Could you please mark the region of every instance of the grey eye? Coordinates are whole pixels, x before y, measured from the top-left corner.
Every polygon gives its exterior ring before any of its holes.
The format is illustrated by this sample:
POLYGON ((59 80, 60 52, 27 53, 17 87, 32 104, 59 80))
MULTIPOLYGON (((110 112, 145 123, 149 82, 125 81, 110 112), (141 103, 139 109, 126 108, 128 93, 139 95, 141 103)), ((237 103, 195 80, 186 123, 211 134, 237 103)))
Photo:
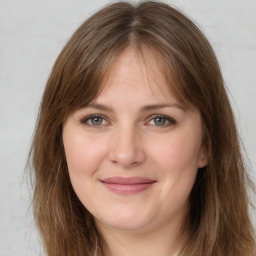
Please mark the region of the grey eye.
POLYGON ((92 117, 87 121, 92 125, 97 125, 95 126, 99 125, 102 125, 104 120, 102 117, 92 117))
POLYGON ((96 126, 94 127, 98 126, 107 125, 108 123, 105 118, 99 115, 92 115, 87 117, 81 121, 82 123, 87 125, 88 126, 96 126))
POLYGON ((158 115, 160 116, 156 115, 158 116, 153 117, 149 122, 148 124, 150 125, 162 127, 166 127, 176 124, 176 122, 173 118, 163 115, 158 115))
POLYGON ((166 125, 169 121, 165 118, 163 117, 157 117, 152 120, 154 120, 154 124, 160 126, 166 125))

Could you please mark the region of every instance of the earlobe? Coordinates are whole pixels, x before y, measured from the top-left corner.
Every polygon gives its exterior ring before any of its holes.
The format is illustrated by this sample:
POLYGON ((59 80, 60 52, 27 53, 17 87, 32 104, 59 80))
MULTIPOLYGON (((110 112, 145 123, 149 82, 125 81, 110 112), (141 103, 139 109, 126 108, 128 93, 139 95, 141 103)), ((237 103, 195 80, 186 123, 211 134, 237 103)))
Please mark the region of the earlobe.
POLYGON ((208 151, 207 146, 203 146, 200 151, 198 161, 198 168, 202 168, 208 165, 209 159, 209 155, 208 151))

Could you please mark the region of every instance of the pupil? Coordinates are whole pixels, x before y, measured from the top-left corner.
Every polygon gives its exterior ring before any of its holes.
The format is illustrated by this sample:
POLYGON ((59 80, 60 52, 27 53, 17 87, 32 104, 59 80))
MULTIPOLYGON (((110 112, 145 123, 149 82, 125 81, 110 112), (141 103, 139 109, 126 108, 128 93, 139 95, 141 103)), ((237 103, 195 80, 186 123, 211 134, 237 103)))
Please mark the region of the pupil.
POLYGON ((159 117, 155 119, 155 124, 160 125, 164 125, 165 123, 165 119, 160 117, 159 117))
POLYGON ((100 117, 95 117, 92 119, 92 123, 95 125, 100 125, 102 122, 102 118, 100 117))

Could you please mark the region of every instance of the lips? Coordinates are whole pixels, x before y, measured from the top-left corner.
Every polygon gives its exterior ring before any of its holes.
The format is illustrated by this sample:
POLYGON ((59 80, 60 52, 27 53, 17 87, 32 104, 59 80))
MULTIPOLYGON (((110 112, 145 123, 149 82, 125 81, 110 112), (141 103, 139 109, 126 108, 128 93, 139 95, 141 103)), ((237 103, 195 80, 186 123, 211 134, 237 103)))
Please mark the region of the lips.
POLYGON ((133 194, 139 193, 148 189, 151 188, 156 181, 147 178, 137 177, 111 177, 101 180, 100 180, 105 187, 106 187, 111 191, 118 194, 128 195, 133 194))

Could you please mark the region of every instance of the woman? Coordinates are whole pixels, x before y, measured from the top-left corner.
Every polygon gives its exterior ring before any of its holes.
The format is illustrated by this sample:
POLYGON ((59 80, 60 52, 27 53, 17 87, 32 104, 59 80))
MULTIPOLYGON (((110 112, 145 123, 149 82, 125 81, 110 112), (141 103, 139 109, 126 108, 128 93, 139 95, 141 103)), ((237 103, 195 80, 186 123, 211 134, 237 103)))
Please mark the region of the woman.
POLYGON ((44 92, 30 156, 32 164, 35 185, 33 202, 35 219, 43 241, 46 254, 50 256, 62 255, 157 255, 250 256, 255 255, 255 240, 253 227, 248 214, 248 188, 253 187, 244 166, 233 116, 217 61, 209 43, 196 26, 180 12, 165 4, 157 2, 145 2, 134 6, 128 3, 119 2, 105 7, 89 19, 76 31, 60 54, 53 68, 44 92))

